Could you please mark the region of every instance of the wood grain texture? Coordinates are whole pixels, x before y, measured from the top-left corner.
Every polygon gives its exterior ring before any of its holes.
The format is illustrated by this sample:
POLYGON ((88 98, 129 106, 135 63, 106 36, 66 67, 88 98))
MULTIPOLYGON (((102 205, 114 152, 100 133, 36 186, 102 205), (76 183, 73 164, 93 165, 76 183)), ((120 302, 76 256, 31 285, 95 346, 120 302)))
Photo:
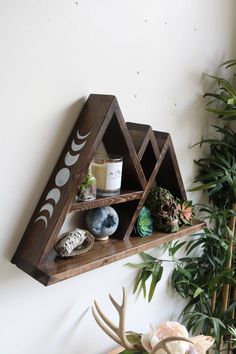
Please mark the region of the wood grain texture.
POLYGON ((161 245, 168 242, 196 232, 203 228, 206 225, 200 221, 195 221, 192 226, 183 226, 180 231, 176 233, 163 233, 161 232, 155 233, 151 236, 143 238, 135 236, 130 237, 129 239, 121 240, 111 238, 106 241, 96 241, 94 247, 87 253, 80 256, 64 260, 65 259, 56 258, 49 263, 39 267, 40 274, 45 273, 45 279, 40 278, 40 280, 45 285, 49 285, 97 268, 98 268, 116 261, 161 245))
POLYGON ((111 238, 106 241, 96 241, 94 246, 88 253, 75 257, 65 259, 57 257, 54 251, 52 251, 48 262, 44 265, 37 267, 31 265, 27 262, 23 260, 18 265, 21 269, 46 286, 76 276, 80 274, 106 265, 116 261, 122 259, 158 246, 170 241, 178 239, 184 236, 189 235, 198 231, 205 227, 205 222, 195 220, 192 226, 183 226, 178 233, 163 233, 161 232, 155 233, 151 236, 143 238, 135 236, 131 236, 129 239, 121 240, 115 238, 111 238))
POLYGON ((132 236, 135 223, 141 209, 144 205, 151 188, 156 184, 167 189, 176 197, 186 199, 186 194, 171 138, 168 133, 153 131, 149 125, 125 122, 115 96, 94 94, 89 96, 69 136, 41 197, 12 260, 13 263, 44 285, 49 285, 69 278, 159 245, 197 231, 204 227, 204 223, 196 220, 192 226, 182 227, 180 231, 174 234, 156 233, 149 237, 144 238, 132 236), (92 249, 87 253, 76 257, 66 258, 58 258, 53 248, 68 213, 79 212, 83 219, 87 210, 108 205, 112 205, 119 217, 119 224, 117 230, 108 241, 97 241, 92 249), (80 185, 92 159, 101 145, 105 148, 108 154, 122 155, 123 159, 123 167, 121 191, 120 195, 104 198, 99 198, 93 201, 76 202, 76 197, 80 185))
POLYGON ((42 264, 46 261, 60 230, 69 209, 74 196, 77 191, 77 187, 82 181, 83 176, 99 145, 103 135, 117 107, 117 101, 115 97, 110 95, 90 95, 79 116, 66 143, 46 186, 44 191, 26 229, 20 244, 12 260, 13 263, 17 263, 17 257, 26 258, 31 263, 37 265, 42 264), (47 203, 47 196, 50 191, 55 190, 55 188, 59 190, 60 196, 59 201, 55 204, 52 200, 53 210, 52 214, 49 218, 46 211, 40 212, 41 208, 47 203), (72 154, 77 154, 72 148, 73 144, 85 143, 83 148, 79 150, 79 158, 73 165, 65 166, 65 159, 68 152, 72 154), (61 171, 65 171, 70 174, 67 183, 62 184, 60 179, 57 184, 58 175, 61 171), (35 222, 40 215, 47 219, 47 224, 41 219, 35 222), (85 135, 90 134, 84 139, 78 138, 78 131, 80 135, 85 135))
POLYGON ((100 197, 95 200, 89 201, 85 201, 74 203, 72 203, 69 212, 80 211, 82 211, 100 207, 106 206, 123 203, 134 200, 140 199, 143 195, 143 191, 120 191, 122 192, 118 195, 104 198, 100 197))

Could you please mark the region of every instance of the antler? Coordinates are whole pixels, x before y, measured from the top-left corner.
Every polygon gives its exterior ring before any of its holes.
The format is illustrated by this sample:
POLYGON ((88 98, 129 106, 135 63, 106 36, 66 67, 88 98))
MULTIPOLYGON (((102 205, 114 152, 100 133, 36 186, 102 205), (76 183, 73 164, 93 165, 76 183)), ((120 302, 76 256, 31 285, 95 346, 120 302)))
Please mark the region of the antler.
POLYGON ((137 349, 136 345, 131 343, 128 339, 125 332, 125 319, 126 307, 127 301, 125 288, 123 286, 122 291, 123 291, 122 304, 120 305, 115 301, 113 297, 109 294, 109 297, 112 303, 116 309, 118 313, 119 317, 119 326, 117 326, 106 317, 99 307, 96 301, 94 301, 95 309, 93 306, 92 309, 93 315, 97 323, 104 332, 109 336, 116 342, 127 349, 132 350, 137 349))
POLYGON ((183 341, 187 342, 192 343, 190 340, 184 337, 172 336, 173 337, 168 337, 162 340, 156 344, 156 345, 152 350, 150 354, 157 354, 157 352, 159 349, 163 349, 167 354, 172 354, 169 350, 166 344, 166 343, 174 341, 183 341))
POLYGON ((157 354, 158 349, 162 349, 165 350, 167 354, 172 354, 169 350, 166 345, 166 343, 174 341, 184 341, 188 342, 192 344, 199 354, 205 354, 208 349, 213 345, 214 341, 214 339, 210 336, 198 335, 200 336, 191 337, 190 340, 184 337, 168 337, 160 341, 153 349, 150 354, 157 354))

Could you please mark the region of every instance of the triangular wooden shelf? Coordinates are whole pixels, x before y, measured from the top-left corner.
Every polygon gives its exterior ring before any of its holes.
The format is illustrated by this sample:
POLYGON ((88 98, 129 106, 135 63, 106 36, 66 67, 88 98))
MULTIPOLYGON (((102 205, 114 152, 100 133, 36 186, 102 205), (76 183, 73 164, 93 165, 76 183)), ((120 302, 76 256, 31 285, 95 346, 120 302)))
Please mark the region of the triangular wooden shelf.
POLYGON ((110 95, 93 95, 89 97, 82 110, 59 158, 13 258, 11 262, 42 283, 48 285, 60 281, 142 251, 173 239, 195 232, 205 226, 203 222, 196 221, 193 226, 184 227, 178 232, 173 234, 155 233, 150 237, 142 238, 131 235, 137 217, 153 184, 155 183, 170 190, 174 196, 186 199, 186 195, 170 135, 166 133, 153 131, 151 127, 146 125, 133 123, 125 123, 116 98, 110 95), (79 256, 63 259, 57 256, 53 248, 59 235, 67 214, 86 210, 106 205, 113 205, 119 216, 119 226, 115 234, 106 242, 96 241, 94 247, 87 253, 79 256), (99 198, 94 201, 76 202, 76 196, 80 185, 90 163, 101 143, 103 144, 109 154, 123 155, 123 168, 121 192, 118 196, 99 198))

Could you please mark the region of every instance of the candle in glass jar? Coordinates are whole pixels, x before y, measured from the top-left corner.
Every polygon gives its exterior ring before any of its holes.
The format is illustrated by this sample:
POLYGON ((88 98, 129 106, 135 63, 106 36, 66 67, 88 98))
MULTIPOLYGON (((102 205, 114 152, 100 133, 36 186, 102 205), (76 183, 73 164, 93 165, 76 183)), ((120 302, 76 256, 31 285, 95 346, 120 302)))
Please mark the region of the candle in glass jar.
POLYGON ((116 195, 120 193, 121 181, 122 174, 123 158, 119 156, 109 155, 108 157, 104 157, 98 156, 94 158, 91 164, 92 168, 92 172, 96 179, 97 187, 97 196, 109 196, 116 195))
POLYGON ((94 161, 92 163, 92 172, 95 177, 96 177, 97 185, 97 189, 106 189, 106 183, 107 167, 106 163, 98 163, 94 161))

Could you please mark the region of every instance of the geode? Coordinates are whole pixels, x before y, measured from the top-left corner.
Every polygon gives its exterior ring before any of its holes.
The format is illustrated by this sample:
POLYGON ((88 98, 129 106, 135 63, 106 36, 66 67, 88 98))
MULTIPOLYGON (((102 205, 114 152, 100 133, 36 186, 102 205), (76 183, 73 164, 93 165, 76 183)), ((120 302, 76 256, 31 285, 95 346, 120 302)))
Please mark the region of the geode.
POLYGON ((110 206, 103 206, 105 207, 101 207, 94 209, 89 210, 87 213, 85 221, 88 229, 97 240, 107 240, 109 237, 111 235, 116 231, 119 223, 119 218, 117 213, 115 209, 110 206))

